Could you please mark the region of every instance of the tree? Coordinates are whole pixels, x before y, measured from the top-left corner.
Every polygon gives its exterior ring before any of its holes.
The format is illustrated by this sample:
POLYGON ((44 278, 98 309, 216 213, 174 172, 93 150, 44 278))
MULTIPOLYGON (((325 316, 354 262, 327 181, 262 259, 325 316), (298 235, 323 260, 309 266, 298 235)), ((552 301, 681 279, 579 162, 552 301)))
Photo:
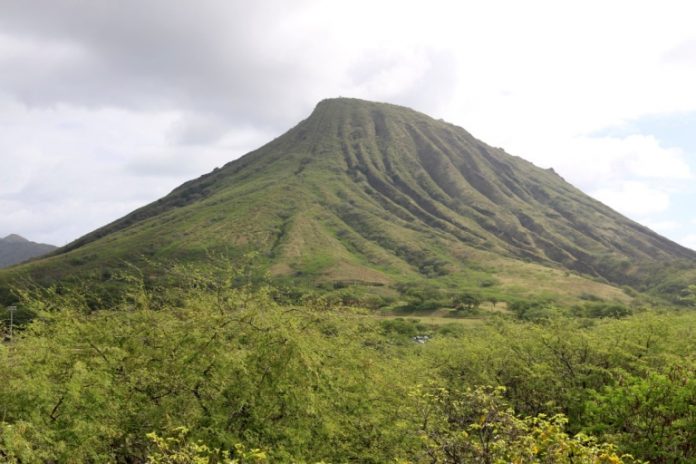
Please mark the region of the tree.
POLYGON ((470 293, 463 293, 458 295, 453 298, 453 304, 458 312, 465 311, 470 313, 474 313, 478 308, 481 302, 481 298, 477 295, 470 293))
POLYGON ((615 446, 598 442, 594 438, 581 434, 570 436, 564 431, 567 420, 562 414, 549 417, 543 415, 523 417, 517 416, 503 398, 504 389, 486 387, 468 388, 460 392, 431 385, 417 388, 413 394, 418 400, 418 420, 422 428, 421 433, 426 447, 425 454, 419 462, 428 462, 434 464, 492 463, 547 464, 579 463, 596 464, 618 464, 635 462, 631 456, 618 453, 615 446))
POLYGON ((607 387, 595 395, 593 399, 588 405, 590 419, 588 431, 602 434, 622 445, 625 449, 654 463, 696 462, 696 365, 692 362, 680 362, 670 366, 662 372, 650 372, 647 377, 631 376, 624 378, 620 384, 607 387))
POLYGON ((497 297, 493 296, 490 296, 488 299, 488 300, 492 305, 492 306, 494 310, 496 306, 499 301, 497 297))

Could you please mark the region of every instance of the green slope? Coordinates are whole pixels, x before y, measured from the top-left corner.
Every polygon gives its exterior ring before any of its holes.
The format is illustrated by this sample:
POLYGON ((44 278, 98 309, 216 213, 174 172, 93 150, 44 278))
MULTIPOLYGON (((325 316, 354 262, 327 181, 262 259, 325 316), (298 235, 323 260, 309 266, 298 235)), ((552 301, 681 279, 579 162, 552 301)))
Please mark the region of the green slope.
POLYGON ((8 271, 1 279, 30 274, 43 281, 97 271, 108 279, 108 271, 126 261, 175 259, 203 263, 211 251, 236 255, 252 249, 260 253, 259 261, 277 278, 308 285, 362 285, 378 293, 400 282, 433 282, 449 288, 492 288, 504 295, 544 294, 573 299, 587 292, 618 300, 627 298, 616 286, 629 285, 643 290, 673 278, 681 268, 676 288, 685 286, 696 267, 696 253, 670 241, 619 214, 573 187, 551 170, 546 170, 480 142, 463 129, 400 106, 349 99, 333 99, 320 102, 309 118, 260 149, 180 187, 167 196, 73 242, 47 258, 8 271))

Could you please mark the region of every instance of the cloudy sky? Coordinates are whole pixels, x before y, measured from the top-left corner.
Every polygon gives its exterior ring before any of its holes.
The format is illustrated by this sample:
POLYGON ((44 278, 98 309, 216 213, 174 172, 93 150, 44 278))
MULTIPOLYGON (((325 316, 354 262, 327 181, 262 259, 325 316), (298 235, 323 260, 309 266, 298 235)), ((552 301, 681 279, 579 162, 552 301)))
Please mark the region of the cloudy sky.
POLYGON ((329 97, 348 96, 403 104, 462 126, 479 138, 544 167, 553 167, 566 179, 621 212, 684 245, 696 248, 696 107, 696 5, 691 1, 429 1, 119 0, 1 0, 0 5, 0 236, 17 232, 31 239, 62 245, 171 191, 177 185, 238 157, 277 136, 308 115, 319 100, 329 97))

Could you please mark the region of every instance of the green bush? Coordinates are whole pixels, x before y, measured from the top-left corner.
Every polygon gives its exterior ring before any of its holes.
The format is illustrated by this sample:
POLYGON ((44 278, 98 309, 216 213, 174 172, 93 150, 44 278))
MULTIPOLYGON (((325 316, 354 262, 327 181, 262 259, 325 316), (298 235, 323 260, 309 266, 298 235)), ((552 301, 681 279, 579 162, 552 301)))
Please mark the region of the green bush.
POLYGON ((613 445, 598 442, 591 437, 581 434, 571 436, 564 430, 568 420, 562 415, 522 417, 518 416, 503 398, 504 389, 480 388, 455 391, 431 385, 427 388, 419 388, 413 394, 419 401, 419 423, 423 424, 422 435, 426 448, 427 462, 438 464, 483 463, 546 463, 551 464, 574 463, 598 463, 615 464, 636 462, 631 456, 620 454, 613 445))
POLYGON ((509 303, 508 306, 509 310, 515 314, 518 319, 528 321, 537 321, 554 318, 562 315, 562 312, 552 301, 546 300, 519 300, 509 303))
POLYGON ((696 365, 692 362, 678 362, 665 367, 658 372, 651 372, 646 377, 630 376, 623 378, 619 384, 608 386, 596 393, 588 404, 590 418, 588 430, 606 435, 622 446, 627 451, 655 463, 696 462, 696 365))
POLYGON ((597 318, 615 318, 617 319, 627 317, 633 313, 632 309, 620 303, 593 303, 580 306, 574 306, 571 311, 571 314, 576 317, 597 318))
MULTIPOLYGON (((174 285, 158 288, 140 274, 120 278, 123 286, 112 298, 112 309, 94 309, 95 296, 79 285, 19 292, 21 306, 35 315, 10 342, 0 344, 0 461, 14 463, 53 462, 174 462, 181 456, 191 462, 251 459, 256 450, 264 450, 269 462, 453 463, 458 462, 631 462, 624 452, 659 463, 693 461, 696 339, 693 335, 696 312, 646 312, 618 319, 611 317, 578 320, 561 316, 558 307, 546 300, 511 303, 521 321, 502 316, 483 321, 453 321, 433 328, 407 318, 386 320, 315 294, 279 304, 278 293, 242 269, 215 266, 205 269, 171 269, 174 285), (431 332, 436 335, 425 344, 410 343, 409 337, 431 332), (553 317, 538 317, 543 311, 557 312, 553 317)), ((429 294, 442 299, 443 291, 429 294)))

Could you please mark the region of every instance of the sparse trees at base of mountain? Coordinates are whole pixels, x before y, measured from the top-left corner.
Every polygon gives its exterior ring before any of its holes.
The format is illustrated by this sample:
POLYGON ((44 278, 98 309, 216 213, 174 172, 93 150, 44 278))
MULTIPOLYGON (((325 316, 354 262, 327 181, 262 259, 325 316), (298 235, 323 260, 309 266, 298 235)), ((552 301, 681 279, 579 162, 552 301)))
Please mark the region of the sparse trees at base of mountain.
POLYGON ((192 269, 174 270, 187 278, 168 288, 152 288, 136 274, 122 300, 108 310, 93 310, 93 299, 72 288, 22 294, 21 306, 37 316, 8 343, 0 344, 0 455, 5 462, 224 462, 366 462, 452 463, 467 462, 633 462, 625 453, 660 464, 694 460, 694 365, 696 313, 644 313, 622 319, 545 319, 539 324, 497 318, 471 326, 457 321, 436 327, 409 320, 382 320, 344 307, 338 310, 322 298, 305 298, 301 304, 281 305, 272 289, 227 267, 202 272, 192 269), (410 338, 425 332, 433 336, 423 345, 410 338))
POLYGON ((477 311, 482 301, 478 295, 471 293, 463 293, 455 296, 452 301, 454 307, 457 312, 461 314, 476 314, 477 311))

